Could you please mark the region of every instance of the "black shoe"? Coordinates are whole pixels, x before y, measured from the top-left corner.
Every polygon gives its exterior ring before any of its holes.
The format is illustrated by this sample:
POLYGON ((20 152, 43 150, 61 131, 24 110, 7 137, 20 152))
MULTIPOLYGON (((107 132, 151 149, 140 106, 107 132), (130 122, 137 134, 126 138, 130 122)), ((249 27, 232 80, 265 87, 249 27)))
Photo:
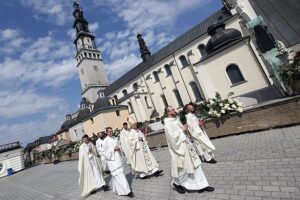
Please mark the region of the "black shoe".
POLYGON ((154 175, 155 176, 157 177, 158 176, 163 172, 163 170, 159 170, 155 172, 154 175))
POLYGON ((131 198, 135 197, 134 196, 133 192, 132 191, 130 192, 125 196, 127 196, 131 198))
POLYGON ((208 187, 202 189, 197 192, 201 193, 205 191, 209 192, 213 192, 215 189, 212 187, 208 186, 208 187))
POLYGON ((104 191, 109 191, 110 190, 110 186, 106 185, 104 185, 103 188, 104 191))
POLYGON ((214 164, 218 162, 214 159, 209 160, 211 161, 204 161, 207 163, 214 164))
POLYGON ((185 191, 183 187, 175 184, 174 182, 173 185, 175 189, 178 193, 183 194, 185 193, 185 191))
POLYGON ((150 177, 148 176, 143 176, 145 177, 140 177, 140 179, 146 179, 150 177))

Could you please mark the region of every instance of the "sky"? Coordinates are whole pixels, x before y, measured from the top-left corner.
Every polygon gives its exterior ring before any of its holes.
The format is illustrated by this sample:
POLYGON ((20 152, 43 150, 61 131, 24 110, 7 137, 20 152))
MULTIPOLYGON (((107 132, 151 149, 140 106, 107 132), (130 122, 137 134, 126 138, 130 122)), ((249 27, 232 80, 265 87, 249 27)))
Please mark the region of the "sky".
MULTIPOLYGON (((76 112, 81 100, 81 88, 75 60, 74 31, 72 27, 73 22, 72 9, 73 0, 0 0, 0 136, 0 145, 16 141, 20 141, 23 146, 43 136, 54 134, 60 128, 66 114, 76 112)), ((89 23, 90 30, 96 37, 97 46, 101 51, 105 64, 105 68, 110 84, 115 80, 142 61, 140 57, 136 35, 137 31, 142 34, 152 54, 154 53, 222 7, 221 0, 77 0, 84 12, 85 17, 89 23)))

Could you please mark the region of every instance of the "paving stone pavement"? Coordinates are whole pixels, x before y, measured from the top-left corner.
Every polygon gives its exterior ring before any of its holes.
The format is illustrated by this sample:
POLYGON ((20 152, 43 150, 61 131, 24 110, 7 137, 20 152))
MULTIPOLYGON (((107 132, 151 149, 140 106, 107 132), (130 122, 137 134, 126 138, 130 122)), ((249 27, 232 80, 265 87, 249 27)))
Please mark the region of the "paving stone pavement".
MULTIPOLYGON (((170 173, 170 157, 168 149, 164 148, 153 152, 158 161, 160 168, 164 170, 163 176, 142 180, 133 178, 127 166, 126 169, 126 175, 135 195, 134 199, 153 200, 160 200, 170 199, 174 200, 219 199, 254 200, 281 199, 300 199, 300 125, 286 128, 276 129, 256 133, 252 133, 215 139, 213 141, 217 149, 215 153, 218 164, 203 164, 202 168, 211 186, 215 187, 215 191, 211 193, 193 193, 179 194, 172 189, 170 173)), ((77 161, 59 163, 56 165, 49 164, 36 166, 15 174, 13 176, 0 179, 0 200, 75 200, 82 199, 79 197, 77 161)), ((117 200, 128 199, 130 198, 118 196, 109 191, 108 192, 100 191, 95 194, 89 196, 86 200, 97 200, 106 199, 117 200)), ((105 176, 106 181, 109 182, 111 176, 105 176)))

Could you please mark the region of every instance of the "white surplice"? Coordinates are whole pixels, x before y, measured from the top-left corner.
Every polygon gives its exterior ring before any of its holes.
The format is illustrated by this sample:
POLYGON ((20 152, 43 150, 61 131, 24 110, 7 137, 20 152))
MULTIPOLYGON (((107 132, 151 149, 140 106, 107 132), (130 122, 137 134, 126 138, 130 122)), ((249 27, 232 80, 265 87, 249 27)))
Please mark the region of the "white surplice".
POLYGON ((209 186, 209 185, 203 172, 201 166, 201 161, 198 156, 192 144, 181 128, 183 126, 178 118, 165 118, 164 122, 166 139, 168 144, 168 146, 171 156, 171 173, 173 178, 172 183, 182 186, 189 190, 199 190, 209 186))
POLYGON ((107 136, 104 140, 103 149, 104 147, 103 155, 105 159, 107 162, 107 164, 112 176, 112 181, 111 179, 112 187, 113 191, 117 193, 119 195, 127 195, 131 190, 129 186, 128 182, 124 174, 123 169, 122 159, 120 153, 120 151, 114 151, 115 147, 119 146, 119 143, 117 139, 112 137, 107 136))
POLYGON ((144 135, 140 130, 131 129, 129 133, 129 141, 132 153, 131 158, 131 166, 134 173, 142 178, 143 177, 148 176, 153 174, 159 170, 157 162, 149 148, 144 135), (143 141, 139 141, 139 137, 140 137, 144 140, 143 141))
POLYGON ((132 153, 129 142, 129 131, 131 130, 127 129, 127 130, 123 128, 121 132, 120 133, 120 142, 122 150, 123 151, 125 155, 127 160, 127 164, 131 164, 131 157, 132 153))
POLYGON ((79 181, 78 181, 80 189, 81 196, 84 197, 88 196, 92 191, 97 189, 100 188, 105 185, 105 182, 103 178, 102 173, 101 164, 97 157, 97 151, 95 147, 92 143, 86 144, 84 143, 80 146, 79 151, 79 155, 78 170, 80 175, 79 176, 79 181), (89 152, 88 148, 91 148, 91 152, 89 152))
POLYGON ((199 125, 199 121, 197 117, 192 113, 188 113, 186 116, 188 127, 188 129, 192 136, 195 144, 200 155, 204 160, 209 161, 214 158, 213 151, 216 149, 209 138, 206 133, 199 125))
POLYGON ((108 169, 107 163, 103 155, 104 149, 103 150, 103 145, 104 141, 103 140, 105 139, 98 138, 96 142, 96 147, 101 158, 102 167, 103 171, 107 171, 108 169))

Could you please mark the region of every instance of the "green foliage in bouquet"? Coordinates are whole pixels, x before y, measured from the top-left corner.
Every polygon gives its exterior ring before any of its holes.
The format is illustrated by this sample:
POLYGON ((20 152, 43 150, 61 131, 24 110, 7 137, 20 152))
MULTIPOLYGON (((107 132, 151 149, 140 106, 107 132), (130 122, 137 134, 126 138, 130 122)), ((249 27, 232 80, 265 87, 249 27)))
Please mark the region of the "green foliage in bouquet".
POLYGON ((279 75, 289 94, 294 95, 300 94, 300 51, 298 51, 294 57, 294 61, 291 63, 287 64, 283 66, 279 69, 279 75))
POLYGON ((113 136, 115 137, 119 137, 121 130, 122 129, 116 128, 113 132, 113 136))

